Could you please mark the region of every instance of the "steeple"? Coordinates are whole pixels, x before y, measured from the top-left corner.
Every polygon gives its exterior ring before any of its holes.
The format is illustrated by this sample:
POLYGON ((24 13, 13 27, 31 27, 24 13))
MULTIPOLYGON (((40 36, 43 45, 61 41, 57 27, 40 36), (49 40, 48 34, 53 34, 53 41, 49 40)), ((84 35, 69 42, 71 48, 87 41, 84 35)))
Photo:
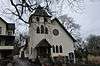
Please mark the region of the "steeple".
POLYGON ((36 16, 40 16, 47 17, 51 17, 46 11, 44 8, 39 5, 36 9, 33 15, 36 16))

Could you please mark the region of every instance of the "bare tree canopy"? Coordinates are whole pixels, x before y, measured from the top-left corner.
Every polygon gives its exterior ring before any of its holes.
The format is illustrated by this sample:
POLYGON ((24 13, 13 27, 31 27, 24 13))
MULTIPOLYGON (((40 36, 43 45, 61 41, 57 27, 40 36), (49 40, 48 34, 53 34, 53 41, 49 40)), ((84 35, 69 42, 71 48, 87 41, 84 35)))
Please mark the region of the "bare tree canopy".
POLYGON ((92 35, 90 35, 87 39, 87 48, 93 51, 97 51, 95 50, 99 51, 100 49, 100 36, 92 35))
POLYGON ((64 26, 70 34, 74 37, 77 42, 78 43, 74 44, 74 46, 77 50, 77 48, 82 48, 82 40, 80 32, 80 28, 81 26, 80 25, 75 23, 74 19, 72 17, 68 17, 65 13, 65 15, 59 16, 59 18, 64 26))
POLYGON ((29 15, 34 12, 34 11, 37 7, 39 5, 43 6, 45 10, 46 9, 49 13, 49 14, 53 15, 54 13, 58 13, 58 10, 54 8, 56 7, 60 9, 59 10, 60 14, 63 8, 64 7, 69 8, 76 12, 80 12, 78 11, 82 10, 83 5, 84 1, 85 0, 10 0, 11 6, 13 6, 13 10, 12 10, 9 8, 7 8, 8 11, 15 16, 19 18, 18 19, 22 20, 23 22, 27 23, 27 20, 25 19, 24 18, 26 14, 29 15))
POLYGON ((59 17, 61 19, 62 23, 70 33, 74 33, 75 31, 80 29, 80 25, 75 23, 74 24, 74 19, 71 17, 66 16, 68 15, 63 15, 59 17))

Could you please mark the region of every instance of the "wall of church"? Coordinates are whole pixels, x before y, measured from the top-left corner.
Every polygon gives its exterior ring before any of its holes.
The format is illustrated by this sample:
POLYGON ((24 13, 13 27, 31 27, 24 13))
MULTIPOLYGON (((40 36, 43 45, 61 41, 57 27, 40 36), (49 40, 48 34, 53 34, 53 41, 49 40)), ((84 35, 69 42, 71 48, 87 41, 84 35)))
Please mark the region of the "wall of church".
POLYGON ((52 52, 51 55, 53 56, 57 56, 61 55, 64 56, 68 56, 68 52, 69 53, 74 51, 73 44, 74 44, 72 40, 60 26, 56 21, 52 23, 51 24, 49 20, 49 23, 44 24, 43 22, 43 18, 39 18, 41 19, 41 22, 40 23, 36 22, 31 23, 30 27, 29 28, 30 41, 29 44, 29 58, 35 58, 36 56, 35 57, 36 53, 36 50, 34 49, 39 42, 43 39, 46 39, 51 45, 51 46, 55 45, 54 46, 58 45, 59 47, 61 44, 63 51, 63 53, 53 53, 53 51, 50 52, 52 52), (48 34, 44 34, 38 33, 37 35, 36 29, 37 31, 37 27, 41 27, 42 24, 43 26, 48 28, 48 34), (53 29, 57 29, 59 31, 59 35, 55 36, 53 33, 53 29), (31 53, 32 52, 34 53, 31 53))
POLYGON ((55 21, 53 27, 52 31, 54 29, 58 29, 59 31, 59 35, 58 36, 54 36, 53 34, 53 41, 50 42, 54 45, 56 45, 60 46, 61 44, 63 52, 64 53, 52 53, 52 56, 60 56, 58 55, 64 56, 68 56, 68 52, 69 53, 74 51, 73 44, 74 44, 72 40, 68 35, 69 34, 65 34, 67 33, 61 28, 59 24, 55 21))

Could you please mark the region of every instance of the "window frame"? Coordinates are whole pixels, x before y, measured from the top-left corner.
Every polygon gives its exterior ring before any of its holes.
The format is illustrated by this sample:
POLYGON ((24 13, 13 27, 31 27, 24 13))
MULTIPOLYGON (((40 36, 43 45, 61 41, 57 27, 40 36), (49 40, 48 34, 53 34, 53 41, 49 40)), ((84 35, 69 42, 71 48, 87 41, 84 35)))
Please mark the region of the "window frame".
POLYGON ((54 54, 56 51, 55 50, 55 46, 53 44, 52 49, 54 54))
POLYGON ((61 53, 63 53, 63 49, 61 45, 59 46, 60 52, 61 53))
POLYGON ((56 53, 59 53, 59 48, 56 44, 56 53))
POLYGON ((44 30, 45 30, 43 25, 41 25, 41 34, 44 34, 44 30))
POLYGON ((36 17, 36 21, 40 22, 38 21, 40 21, 39 17, 36 17))
POLYGON ((40 29, 41 28, 37 27, 36 32, 37 34, 40 33, 40 29))
POLYGON ((2 27, 0 27, 0 34, 2 34, 2 27))
POLYGON ((48 34, 48 29, 49 28, 45 27, 45 34, 48 34))

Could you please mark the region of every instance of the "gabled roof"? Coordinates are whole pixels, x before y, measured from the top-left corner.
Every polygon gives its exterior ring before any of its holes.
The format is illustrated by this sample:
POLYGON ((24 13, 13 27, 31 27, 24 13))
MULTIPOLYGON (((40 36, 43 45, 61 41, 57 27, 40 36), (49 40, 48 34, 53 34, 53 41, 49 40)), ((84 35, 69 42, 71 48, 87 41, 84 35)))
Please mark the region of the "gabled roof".
POLYGON ((4 22, 6 24, 8 23, 3 19, 0 17, 0 20, 4 22))
POLYGON ((40 41, 36 47, 36 48, 41 47, 51 47, 50 43, 45 39, 44 39, 40 41))
POLYGON ((67 30, 66 28, 65 30, 65 28, 57 18, 55 18, 51 21, 56 20, 57 22, 61 27, 67 34, 73 41, 73 42, 77 42, 76 41, 72 36, 67 30))
POLYGON ((8 23, 3 19, 0 17, 0 20, 6 24, 7 28, 7 29, 14 30, 15 30, 15 24, 13 23, 8 23))
POLYGON ((39 5, 36 9, 33 15, 36 16, 40 16, 47 17, 51 17, 46 11, 44 8, 39 5))

